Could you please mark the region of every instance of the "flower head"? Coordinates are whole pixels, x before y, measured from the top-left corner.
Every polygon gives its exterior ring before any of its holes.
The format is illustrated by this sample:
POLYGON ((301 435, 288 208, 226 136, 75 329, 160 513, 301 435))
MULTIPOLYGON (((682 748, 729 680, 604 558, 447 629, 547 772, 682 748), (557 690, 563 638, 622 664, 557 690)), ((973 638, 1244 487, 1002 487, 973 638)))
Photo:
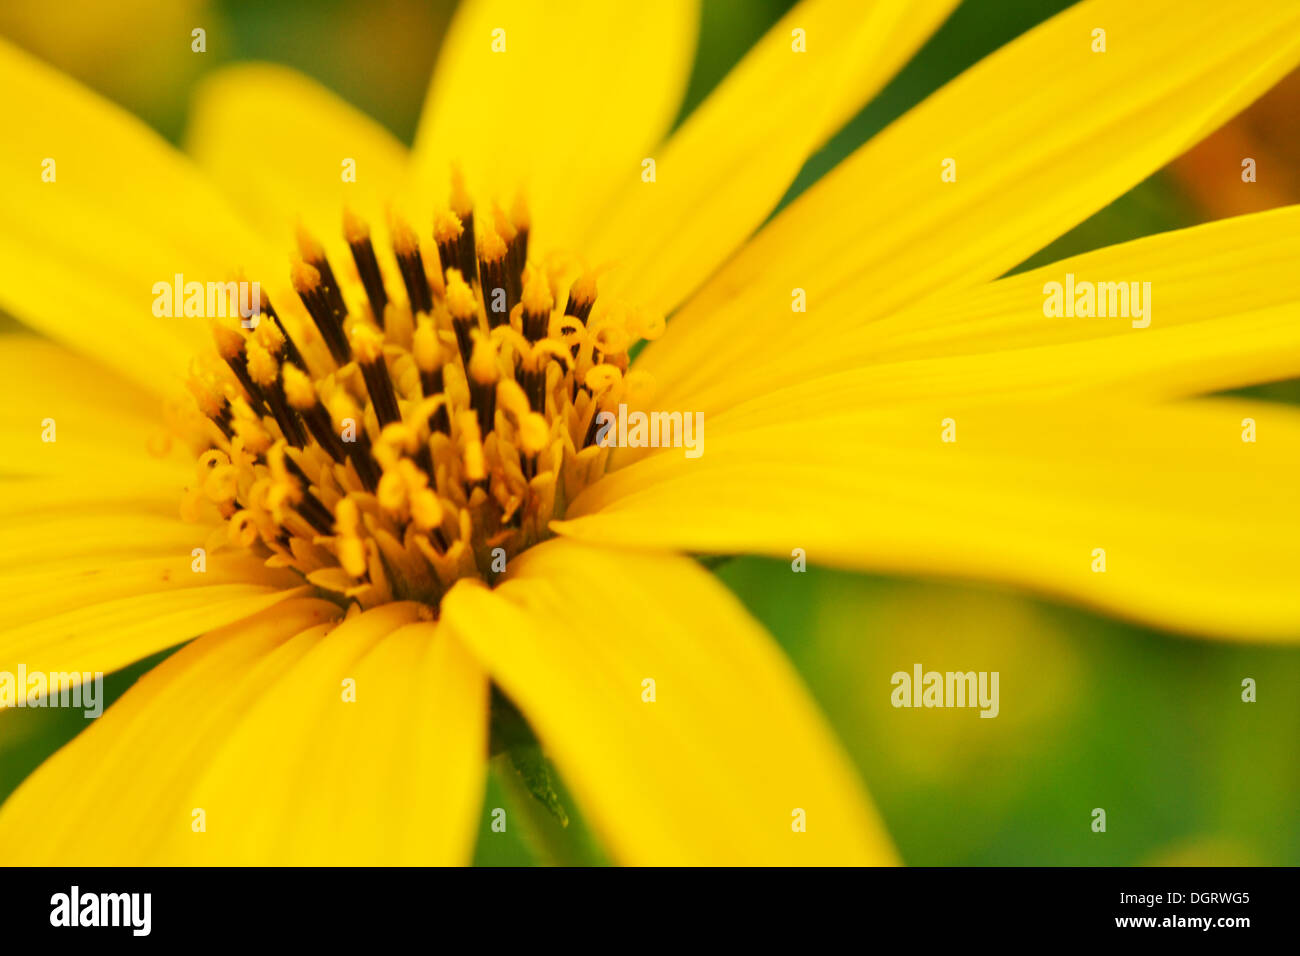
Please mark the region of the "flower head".
POLYGON ((6 388, 5 607, 0 662, 75 674, 114 670, 189 640, 32 777, 0 809, 0 840, 56 861, 457 862, 467 859, 479 821, 495 711, 521 713, 615 859, 634 862, 893 862, 896 855, 857 777, 789 666, 732 595, 684 552, 792 554, 846 567, 1002 579, 1183 631, 1279 639, 1300 633, 1300 504, 1280 485, 1300 445, 1300 418, 1285 409, 1189 396, 1299 372, 1295 291, 1281 279, 1300 239, 1294 208, 1141 240, 1005 279, 999 277, 1213 128, 1300 61, 1296 7, 1264 2, 1247 19, 1220 5, 1087 0, 1020 38, 946 86, 767 221, 802 166, 941 23, 953 4, 804 0, 667 140, 691 60, 697 11, 690 1, 636 5, 570 0, 563 7, 468 1, 450 30, 412 152, 304 78, 275 67, 234 67, 201 96, 189 140, 198 168, 126 116, 10 47, 0 47, 11 181, 0 207, 0 304, 55 341, 11 337, 0 358, 6 388), (1152 328, 1047 320, 1039 291, 1055 272, 1112 274, 1148 275, 1162 298, 1152 328), (709 416, 709 453, 697 460, 665 449, 609 448, 597 438, 599 413, 626 404, 709 416), (144 289, 177 276, 258 283, 248 308, 223 316, 151 315, 144 289), (1099 59, 1087 42, 1096 21, 1126 40, 1099 59), (1247 447, 1236 430, 1248 418, 1279 439, 1247 447), (56 178, 34 178, 30 157, 49 156, 56 178), (1241 500, 1259 502, 1261 519, 1240 521, 1241 500), (53 833, 37 846, 14 834, 53 833))

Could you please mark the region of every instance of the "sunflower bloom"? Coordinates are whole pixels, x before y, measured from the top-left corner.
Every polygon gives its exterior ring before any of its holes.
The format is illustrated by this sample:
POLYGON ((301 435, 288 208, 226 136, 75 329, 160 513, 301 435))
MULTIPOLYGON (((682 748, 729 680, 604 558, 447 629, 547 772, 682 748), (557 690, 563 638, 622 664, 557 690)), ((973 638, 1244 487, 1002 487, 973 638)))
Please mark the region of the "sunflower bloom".
POLYGON ((1300 9, 1266 2, 1245 19, 1214 4, 1087 1, 1039 26, 951 82, 766 222, 805 161, 895 73, 956 4, 806 0, 780 21, 668 140, 692 57, 698 12, 691 1, 635 6, 573 0, 564 7, 469 1, 452 22, 411 151, 303 77, 266 65, 229 68, 210 81, 197 102, 185 158, 129 117, 17 51, 3 46, 6 193, 0 204, 0 305, 48 338, 9 336, 0 357, 6 391, 2 670, 106 673, 189 640, 24 783, 0 810, 0 835, 20 863, 459 863, 468 861, 482 814, 493 685, 525 716, 614 860, 630 863, 893 863, 896 854, 859 781, 789 664, 736 600, 686 553, 792 554, 845 567, 1002 580, 1186 633, 1282 641, 1300 635, 1300 503, 1284 481, 1300 450, 1300 414, 1259 403, 1195 395, 1300 374, 1298 296, 1286 278, 1300 246, 1300 208, 1283 209, 1139 240, 1008 278, 997 278, 1211 132, 1300 62, 1300 9), (1064 273, 1149 280, 1160 296, 1151 327, 1045 318, 1041 289, 1064 273), (599 414, 623 406, 702 413, 708 433, 699 458, 674 449, 611 448, 597 438, 599 414), (173 278, 260 283, 245 320, 158 314, 155 287, 173 278), (1089 48, 1100 24, 1111 49, 1089 48))

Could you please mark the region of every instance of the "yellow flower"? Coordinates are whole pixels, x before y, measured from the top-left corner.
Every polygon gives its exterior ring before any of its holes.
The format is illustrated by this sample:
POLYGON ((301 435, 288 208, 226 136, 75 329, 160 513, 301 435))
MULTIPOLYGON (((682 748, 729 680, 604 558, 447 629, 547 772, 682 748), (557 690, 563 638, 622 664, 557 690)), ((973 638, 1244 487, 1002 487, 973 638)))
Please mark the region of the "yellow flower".
POLYGON ((1300 634, 1300 502, 1286 484, 1300 449, 1300 413, 1256 403, 1188 396, 1300 372, 1297 296, 1286 280, 1300 246, 1300 209, 1284 209, 1141 240, 1007 279, 996 278, 1227 120, 1300 60, 1300 8, 1264 2, 1246 19, 1216 4, 1088 0, 1018 39, 932 96, 763 226, 803 163, 920 45, 954 3, 806 1, 793 9, 665 143, 692 57, 697 12, 691 2, 626 5, 574 0, 567 6, 469 2, 456 14, 412 153, 304 78, 264 65, 230 69, 209 83, 192 120, 192 165, 134 121, 9 47, 0 51, 5 90, 0 305, 59 343, 10 336, 1 356, 5 461, 2 670, 105 673, 192 638, 27 781, 0 810, 0 840, 23 860, 61 862, 465 862, 480 824, 492 682, 528 718, 614 859, 625 862, 892 862, 895 854, 854 773, 785 660, 726 590, 682 552, 755 552, 856 567, 1003 579, 1189 633, 1276 639, 1300 634), (1152 325, 1043 317, 1043 286, 1068 272, 1089 280, 1149 280, 1157 291, 1152 325), (705 415, 706 453, 602 447, 591 440, 595 413, 622 403, 705 415), (260 281, 262 315, 252 331, 187 317, 156 317, 156 282, 260 281))

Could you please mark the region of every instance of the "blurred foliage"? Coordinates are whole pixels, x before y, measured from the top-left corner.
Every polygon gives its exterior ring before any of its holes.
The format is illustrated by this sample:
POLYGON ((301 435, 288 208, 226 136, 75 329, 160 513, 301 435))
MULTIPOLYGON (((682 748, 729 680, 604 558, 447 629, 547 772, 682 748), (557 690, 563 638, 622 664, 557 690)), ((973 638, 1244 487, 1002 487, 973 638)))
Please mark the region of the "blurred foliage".
POLYGON ((814 568, 797 575, 786 562, 743 557, 720 568, 720 576, 772 631, 808 682, 854 758, 906 861, 918 865, 1007 865, 1030 864, 1132 865, 1158 862, 1294 864, 1300 857, 1300 753, 1295 746, 1300 720, 1300 653, 1291 648, 1227 644, 1175 637, 989 587, 857 575, 814 568), (890 676, 919 662, 928 670, 999 670, 1000 715, 983 720, 972 709, 922 710, 892 708, 890 676), (1091 832, 1091 811, 1098 806, 1107 812, 1107 833, 1091 832), (1241 702, 1241 679, 1256 679, 1258 702, 1241 702))
POLYGON ((58 4, 42 0, 5 0, 0 5, 0 34, 132 111, 175 141, 182 128, 189 92, 202 73, 226 59, 230 25, 219 8, 208 0, 62 0, 58 4), (202 27, 207 33, 207 53, 192 52, 191 30, 202 27))
MULTIPOLYGON (((1175 637, 994 588, 810 569, 795 575, 786 562, 742 557, 718 564, 717 572, 776 637, 803 675, 855 761, 907 862, 915 864, 990 864, 1299 863, 1300 859, 1300 755, 1295 744, 1300 721, 1300 649, 1214 643, 1175 637), (982 721, 973 710, 895 710, 889 705, 890 675, 918 662, 933 670, 997 670, 1001 674, 999 718, 982 721), (1242 678, 1258 681, 1258 703, 1240 702, 1242 678), (1107 834, 1092 833, 1092 808, 1107 809, 1107 834)), ((171 139, 180 139, 188 96, 203 73, 242 59, 284 62, 313 76, 410 142, 451 0, 147 2, 8 0, 0 9, 0 32, 141 115, 171 139), (189 52, 193 26, 209 30, 207 54, 189 52)), ((1283 90, 1169 170, 1159 172, 1019 267, 1232 213, 1213 202, 1224 163, 1246 147, 1281 164, 1294 158, 1295 93, 1283 90)), ((889 122, 988 53, 1069 4, 1066 0, 967 0, 904 70, 807 164, 783 202, 788 202, 889 122)), ((790 0, 705 0, 699 52, 681 116, 698 104, 758 37, 790 7, 790 0)), ((27 709, 0 716, 0 798, 85 725, 78 712, 27 709)), ((555 817, 511 812, 506 833, 491 832, 491 811, 520 798, 508 764, 492 761, 476 863, 507 866, 539 859, 529 829, 555 817)), ((570 816, 568 860, 604 861, 561 780, 556 795, 570 816)), ((106 678, 106 695, 113 700, 161 656, 106 678)), ((1272 400, 1300 401, 1300 387, 1293 381, 1248 390, 1272 400)), ((1300 182, 1275 178, 1269 203, 1297 201, 1300 182)))

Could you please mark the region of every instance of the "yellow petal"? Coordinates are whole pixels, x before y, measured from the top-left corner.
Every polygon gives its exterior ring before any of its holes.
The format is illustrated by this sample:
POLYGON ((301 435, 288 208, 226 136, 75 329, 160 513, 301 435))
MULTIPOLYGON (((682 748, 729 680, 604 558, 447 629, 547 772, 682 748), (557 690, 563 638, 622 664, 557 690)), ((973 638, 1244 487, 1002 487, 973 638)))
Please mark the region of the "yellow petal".
POLYGON ((726 410, 709 419, 711 424, 792 422, 805 408, 881 408, 962 396, 1021 400, 1091 392, 1163 398, 1211 392, 1300 375, 1300 291, 1291 277, 1300 258, 1300 205, 1144 238, 1085 254, 971 290, 948 292, 912 309, 784 353, 782 367, 756 374, 762 390, 744 402, 725 379, 701 399, 704 406, 727 405, 726 410), (1065 284, 1067 273, 1075 283, 1126 282, 1125 294, 1144 317, 1044 317, 1047 283, 1065 284), (1144 283, 1149 283, 1149 305, 1142 305, 1144 283))
POLYGON ((582 249, 597 261, 612 260, 617 266, 601 286, 667 313, 754 231, 776 205, 810 154, 891 78, 955 6, 955 0, 874 0, 804 0, 777 23, 660 150, 655 151, 656 181, 644 182, 639 166, 626 169, 613 202, 582 249))
POLYGON ((174 829, 161 855, 166 859, 249 864, 443 865, 468 862, 473 847, 485 778, 487 737, 487 681, 470 655, 431 624, 417 623, 418 605, 401 603, 382 606, 348 620, 316 645, 282 677, 257 698, 195 778, 188 800, 208 812, 208 828, 197 843, 189 830, 174 829), (354 703, 344 699, 349 689, 356 691, 354 703))
POLYGON ((460 162, 476 200, 499 200, 508 207, 519 188, 526 192, 537 237, 549 248, 570 242, 622 179, 638 176, 642 157, 665 134, 679 107, 693 61, 698 25, 697 0, 663 0, 649 4, 608 2, 604 0, 559 0, 544 4, 524 4, 502 0, 468 0, 460 5, 442 46, 416 140, 414 163, 416 184, 427 203, 447 201, 451 162, 460 162))
POLYGON ((235 584, 250 584, 290 589, 302 583, 301 577, 287 569, 270 569, 265 566, 265 559, 246 551, 216 552, 203 556, 203 572, 196 571, 192 550, 177 550, 163 556, 134 558, 125 560, 79 554, 35 569, 28 563, 13 571, 0 571, 0 592, 8 595, 1 618, 9 628, 33 623, 58 614, 70 606, 85 607, 125 598, 202 587, 235 584))
MULTIPOLYGON (((125 513, 163 518, 178 518, 179 475, 163 471, 131 470, 97 475, 78 473, 30 478, 12 478, 5 476, 0 482, 0 522, 7 526, 15 518, 36 520, 80 516, 108 516, 125 513)), ((193 477, 193 466, 188 473, 193 477)))
POLYGON ((7 609, 0 623, 0 669, 13 673, 19 664, 29 673, 73 672, 108 673, 209 630, 242 620, 283 601, 309 593, 307 586, 294 589, 248 584, 215 584, 118 597, 11 625, 7 609))
MULTIPOLYGON (((146 557, 189 555, 193 548, 202 546, 211 532, 211 528, 182 521, 174 509, 165 514, 152 502, 140 503, 109 496, 92 500, 72 497, 67 500, 80 502, 74 507, 62 509, 39 506, 32 514, 20 513, 6 516, 0 527, 0 572, 19 573, 25 570, 48 570, 72 559, 101 560, 106 564, 146 557)), ((13 498, 7 507, 19 506, 23 499, 13 498)))
MULTIPOLYGON (((387 233, 385 207, 401 188, 407 165, 406 149, 388 131, 319 84, 292 69, 269 63, 231 66, 209 75, 198 89, 186 139, 186 149, 235 202, 245 217, 287 252, 293 248, 296 223, 302 222, 328 249, 336 269, 351 261, 342 234, 342 211, 346 203, 382 235, 387 233)), ((287 273, 287 258, 279 270, 287 273)))
POLYGON ((159 400, 98 363, 50 341, 23 334, 9 334, 0 339, 0 386, 3 390, 0 406, 0 439, 5 449, 0 475, 79 475, 89 487, 100 480, 113 478, 118 469, 129 469, 135 475, 170 475, 177 490, 193 472, 192 462, 187 466, 174 459, 157 459, 148 450, 161 433, 162 405, 159 400))
POLYGON ((195 282, 228 281, 242 265, 254 272, 265 260, 265 249, 186 159, 138 120, 0 40, 0 123, 5 131, 5 148, 0 153, 0 177, 6 184, 0 204, 0 307, 64 344, 95 357, 147 389, 164 392, 178 386, 194 349, 209 342, 210 334, 204 320, 154 317, 155 283, 171 283, 177 273, 195 282))
POLYGON ((636 864, 718 863, 737 864, 885 863, 894 861, 894 852, 853 772, 788 662, 732 596, 694 562, 679 558, 616 554, 564 541, 546 542, 513 560, 509 580, 492 592, 461 583, 443 600, 443 624, 479 658, 493 678, 530 721, 609 850, 622 862, 636 864), (806 832, 795 832, 800 810, 806 820, 806 832))
POLYGON ((1171 629, 1230 638, 1297 639, 1300 631, 1300 502, 1293 480, 1300 463, 1300 411, 1283 406, 1216 399, 1153 407, 1090 403, 979 406, 966 399, 942 406, 876 412, 807 408, 783 424, 715 427, 696 460, 670 449, 605 477, 578 498, 556 530, 596 543, 725 553, 758 552, 788 559, 801 547, 810 562, 881 571, 959 576, 1010 582, 1171 629), (1097 548, 1105 551, 1105 572, 1093 571, 1097 548), (1242 441, 1251 419, 1258 441, 1242 441), (952 442, 942 440, 950 423, 952 442))
POLYGON ((670 389, 673 402, 708 412, 720 407, 695 398, 722 376, 732 375, 736 385, 727 402, 762 393, 767 370, 788 350, 895 313, 946 287, 968 287, 995 278, 1180 154, 1259 95, 1300 61, 1300 5, 1264 2, 1247 18, 1212 0, 1135 3, 1125 0, 1092 0, 1075 5, 974 66, 868 143, 779 215, 675 317, 664 337, 646 350, 638 364, 670 389), (1105 26, 1107 52, 1092 53, 1092 29, 1105 26), (792 313, 793 289, 806 291, 807 313, 792 313), (955 161, 956 182, 940 179, 944 160, 955 161))
POLYGON ((147 675, 90 728, 36 771, 0 810, 0 829, 15 861, 90 864, 372 864, 465 862, 472 848, 483 784, 487 705, 485 678, 461 647, 415 620, 417 608, 410 604, 388 605, 329 628, 339 609, 323 601, 299 600, 193 642, 147 675), (344 679, 355 681, 355 702, 344 700, 344 679))
POLYGON ((1292 278, 1300 253, 1300 206, 1292 206, 1144 238, 1085 254, 965 292, 947 293, 912 311, 890 317, 836 341, 836 349, 890 363, 926 360, 928 371, 954 391, 979 374, 1008 392, 1086 390, 1172 398, 1300 375, 1300 290, 1292 278), (1140 318, 1056 318, 1044 316, 1045 286, 1052 282, 1064 284, 1068 273, 1077 282, 1124 282, 1150 286, 1150 314, 1140 318))
POLYGON ((158 848, 177 830, 191 839, 197 860, 208 836, 191 830, 195 805, 190 795, 195 779, 261 696, 310 649, 318 645, 329 622, 338 616, 338 607, 322 600, 292 600, 195 641, 149 672, 88 728, 34 772, 0 809, 0 833, 13 863, 110 865, 159 860, 158 848))

